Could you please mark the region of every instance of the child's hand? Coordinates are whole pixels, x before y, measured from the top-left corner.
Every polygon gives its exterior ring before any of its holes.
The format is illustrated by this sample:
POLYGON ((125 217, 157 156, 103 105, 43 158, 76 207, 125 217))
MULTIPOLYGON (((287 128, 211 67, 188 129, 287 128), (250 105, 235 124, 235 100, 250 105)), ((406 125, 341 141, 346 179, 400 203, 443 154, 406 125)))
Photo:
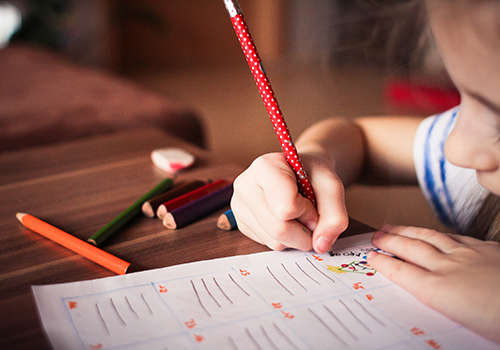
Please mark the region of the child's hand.
POLYGON ((372 252, 367 256, 369 264, 388 278, 412 294, 423 303, 479 334, 500 343, 500 244, 496 242, 486 242, 470 237, 444 234, 431 230, 412 227, 394 226, 385 226, 382 232, 375 233, 372 239, 374 245, 404 260, 402 261, 385 255, 372 252))
POLYGON ((294 248, 305 251, 309 251, 313 248, 319 253, 326 252, 339 235, 347 228, 348 218, 344 202, 344 189, 340 180, 327 164, 324 164, 320 157, 302 157, 307 165, 306 170, 316 195, 317 210, 310 201, 298 193, 297 181, 294 173, 282 153, 273 153, 264 155, 256 159, 249 168, 234 181, 234 193, 231 204, 240 231, 252 239, 275 250, 282 250, 286 248, 294 248))

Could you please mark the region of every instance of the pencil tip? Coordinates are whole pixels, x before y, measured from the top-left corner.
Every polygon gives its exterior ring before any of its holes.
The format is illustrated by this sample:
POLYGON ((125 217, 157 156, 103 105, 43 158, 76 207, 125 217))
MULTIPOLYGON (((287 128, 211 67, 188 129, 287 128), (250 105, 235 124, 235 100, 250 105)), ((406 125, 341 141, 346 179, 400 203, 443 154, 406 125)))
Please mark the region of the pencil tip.
POLYGON ((222 229, 223 230, 229 230, 230 228, 229 221, 228 223, 227 216, 224 214, 222 214, 218 219, 216 224, 218 228, 222 229))
POLYGON ((16 214, 17 219, 22 222, 22 218, 26 215, 28 214, 24 213, 19 212, 19 213, 16 214))
POLYGON ((173 216, 171 213, 167 213, 164 218, 163 220, 163 224, 166 228, 173 229, 177 229, 177 225, 173 216))
POLYGON ((153 218, 155 217, 155 214, 153 209, 150 203, 146 201, 146 202, 143 203, 142 207, 142 211, 144 215, 148 217, 153 218))

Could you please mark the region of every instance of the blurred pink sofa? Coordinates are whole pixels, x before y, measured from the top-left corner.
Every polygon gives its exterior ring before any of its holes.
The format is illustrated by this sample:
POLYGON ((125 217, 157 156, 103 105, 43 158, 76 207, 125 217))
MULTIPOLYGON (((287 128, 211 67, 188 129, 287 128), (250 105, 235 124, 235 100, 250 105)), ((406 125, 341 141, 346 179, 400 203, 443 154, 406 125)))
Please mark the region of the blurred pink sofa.
POLYGON ((83 67, 69 61, 55 53, 31 46, 16 45, 0 50, 0 152, 7 151, 118 132, 124 130, 145 127, 155 127, 204 148, 205 142, 204 128, 200 116, 184 104, 141 87, 129 81, 100 70, 83 67))

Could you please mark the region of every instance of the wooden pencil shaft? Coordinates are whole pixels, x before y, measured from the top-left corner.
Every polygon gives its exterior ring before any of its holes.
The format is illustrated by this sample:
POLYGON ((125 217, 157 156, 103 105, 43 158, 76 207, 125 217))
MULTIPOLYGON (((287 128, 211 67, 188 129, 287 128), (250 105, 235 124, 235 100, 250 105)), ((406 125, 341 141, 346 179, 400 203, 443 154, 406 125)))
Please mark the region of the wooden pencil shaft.
POLYGON ((179 196, 201 187, 207 184, 205 181, 199 180, 194 181, 178 186, 180 187, 176 187, 161 195, 154 198, 149 201, 150 204, 158 206, 162 204, 179 196))
POLYGON ((159 206, 157 213, 157 216, 161 219, 163 219, 167 213, 175 209, 187 204, 200 198, 208 194, 218 190, 223 187, 229 185, 230 181, 223 179, 219 179, 187 193, 169 201, 159 206))
POLYGON ((141 197, 129 207, 112 220, 95 234, 88 239, 89 242, 97 246, 100 246, 108 239, 118 231, 126 224, 140 213, 142 205, 145 201, 150 199, 172 188, 173 184, 173 180, 170 178, 166 178, 153 188, 141 197))
POLYGON ((142 206, 142 210, 145 215, 149 217, 154 217, 159 206, 164 203, 200 187, 204 186, 208 182, 201 180, 195 180, 188 182, 179 184, 174 187, 166 192, 162 194, 144 202, 142 206))
POLYGON ((217 222, 217 227, 224 230, 229 231, 237 228, 237 225, 236 220, 233 213, 231 209, 228 210, 222 214, 220 216, 217 222))
POLYGON ((27 214, 19 213, 18 218, 24 226, 53 241, 85 257, 118 274, 125 274, 130 265, 130 263, 124 261, 112 255, 53 226, 31 215, 27 214))
POLYGON ((174 229, 182 227, 224 206, 229 205, 233 192, 233 185, 229 184, 222 188, 185 205, 173 210, 166 215, 164 221, 164 225, 168 228, 174 229))

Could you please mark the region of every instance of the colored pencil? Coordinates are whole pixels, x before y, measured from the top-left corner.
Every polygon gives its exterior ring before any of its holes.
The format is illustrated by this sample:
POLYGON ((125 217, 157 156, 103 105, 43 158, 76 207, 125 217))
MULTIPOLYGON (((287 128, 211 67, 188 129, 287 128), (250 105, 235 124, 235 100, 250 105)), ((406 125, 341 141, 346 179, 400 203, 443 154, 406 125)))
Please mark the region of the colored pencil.
POLYGON ((283 116, 267 75, 264 71, 260 57, 249 31, 240 6, 237 0, 224 0, 225 5, 244 54, 267 110, 287 161, 294 171, 297 178, 300 193, 305 197, 309 199, 315 204, 315 198, 312 187, 303 168, 296 149, 293 143, 283 116))
POLYGON ((108 253, 57 228, 29 214, 23 213, 17 213, 16 217, 25 227, 36 232, 41 235, 53 241, 106 268, 118 274, 124 275, 131 264, 108 253))
POLYGON ((172 188, 173 184, 173 179, 169 178, 166 178, 140 198, 124 211, 121 213, 95 234, 88 239, 88 242, 100 247, 108 239, 130 221, 138 215, 141 211, 142 204, 146 201, 172 188))
POLYGON ((159 206, 164 203, 180 196, 193 190, 203 186, 208 182, 200 180, 195 180, 186 183, 182 183, 177 185, 173 188, 162 194, 144 202, 142 206, 142 211, 145 216, 153 218, 156 216, 156 213, 159 206))
POLYGON ((229 231, 233 230, 237 228, 237 225, 236 220, 233 213, 231 209, 228 210, 222 214, 220 216, 217 221, 217 227, 223 230, 229 231))
POLYGON ((158 207, 157 214, 158 218, 163 220, 168 212, 173 210, 198 199, 206 195, 218 190, 223 187, 228 185, 231 182, 225 179, 224 179, 220 179, 205 185, 201 187, 169 201, 163 204, 158 207))
POLYGON ((218 190, 180 207, 173 210, 167 213, 163 221, 164 226, 170 229, 178 229, 220 208, 229 204, 233 193, 233 185, 230 184, 218 190))

